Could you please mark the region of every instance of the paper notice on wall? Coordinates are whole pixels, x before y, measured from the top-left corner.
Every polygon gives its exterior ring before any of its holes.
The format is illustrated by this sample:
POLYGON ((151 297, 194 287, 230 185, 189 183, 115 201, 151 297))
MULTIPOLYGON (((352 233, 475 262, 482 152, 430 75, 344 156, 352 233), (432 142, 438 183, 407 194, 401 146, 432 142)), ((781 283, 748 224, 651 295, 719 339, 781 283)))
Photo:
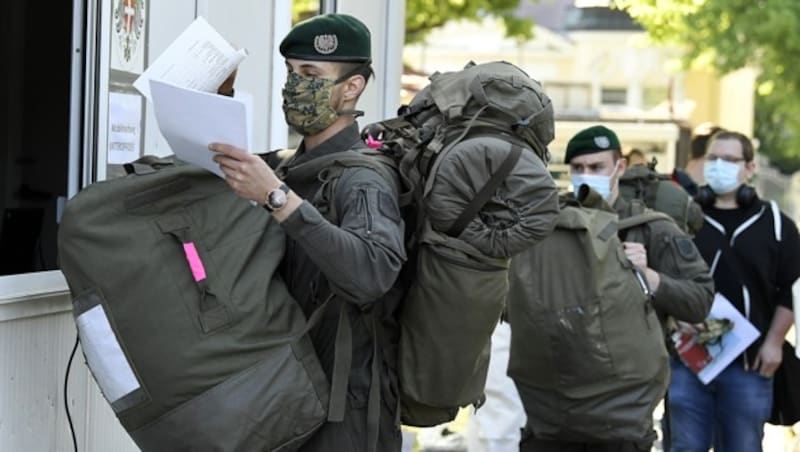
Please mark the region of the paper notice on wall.
POLYGON ((224 38, 202 17, 198 17, 133 83, 134 87, 151 101, 149 80, 157 80, 181 87, 207 92, 214 92, 237 67, 247 55, 245 48, 237 50, 224 38))
POLYGON ((123 164, 137 159, 140 155, 140 148, 142 113, 142 99, 139 95, 114 92, 109 92, 108 148, 108 164, 123 164))

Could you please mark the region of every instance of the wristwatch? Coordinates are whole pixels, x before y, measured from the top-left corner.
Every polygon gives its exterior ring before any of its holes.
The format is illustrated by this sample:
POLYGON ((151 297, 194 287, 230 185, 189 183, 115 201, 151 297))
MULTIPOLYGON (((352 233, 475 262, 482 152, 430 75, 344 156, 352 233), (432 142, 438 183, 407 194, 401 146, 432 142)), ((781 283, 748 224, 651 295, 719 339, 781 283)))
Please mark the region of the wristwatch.
POLYGON ((265 202, 263 206, 266 210, 270 212, 274 212, 279 210, 286 206, 287 200, 287 195, 290 190, 288 186, 283 182, 279 187, 268 192, 265 202))

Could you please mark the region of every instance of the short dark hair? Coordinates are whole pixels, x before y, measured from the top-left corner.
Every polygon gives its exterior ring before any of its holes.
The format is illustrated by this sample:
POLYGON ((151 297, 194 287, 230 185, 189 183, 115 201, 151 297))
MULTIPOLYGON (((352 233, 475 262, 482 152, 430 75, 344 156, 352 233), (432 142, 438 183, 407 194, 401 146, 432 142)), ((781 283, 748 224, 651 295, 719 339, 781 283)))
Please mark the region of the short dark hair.
POLYGON ((691 159, 699 159, 704 157, 707 151, 709 139, 716 133, 724 130, 722 127, 710 125, 701 132, 694 135, 691 140, 691 159))
POLYGON ((357 62, 338 62, 339 68, 338 77, 350 77, 356 75, 361 75, 365 80, 365 88, 370 78, 374 76, 374 72, 372 66, 369 62, 365 63, 357 62))
POLYGON ((646 156, 643 151, 637 148, 632 148, 627 154, 624 158, 628 159, 632 156, 636 156, 640 157, 645 160, 646 156))
POLYGON ((741 133, 733 131, 721 130, 711 136, 708 142, 708 146, 715 141, 726 139, 731 140, 735 140, 740 143, 742 150, 742 156, 746 162, 751 162, 754 158, 754 148, 751 140, 745 135, 741 133))

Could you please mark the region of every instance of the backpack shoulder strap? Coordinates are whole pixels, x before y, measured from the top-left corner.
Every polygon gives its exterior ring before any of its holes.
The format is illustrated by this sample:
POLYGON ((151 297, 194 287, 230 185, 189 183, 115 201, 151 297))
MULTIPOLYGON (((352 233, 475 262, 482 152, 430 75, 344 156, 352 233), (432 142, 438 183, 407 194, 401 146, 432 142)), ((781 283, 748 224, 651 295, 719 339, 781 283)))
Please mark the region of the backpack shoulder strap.
POLYGON ((385 180, 397 188, 398 192, 402 192, 397 173, 397 163, 390 157, 379 151, 364 148, 339 152, 332 154, 318 157, 305 163, 292 167, 286 167, 282 177, 290 177, 294 176, 302 178, 319 177, 323 182, 323 186, 316 196, 321 196, 320 200, 324 209, 323 215, 330 221, 335 223, 338 219, 334 197, 338 182, 345 170, 349 168, 368 168, 377 172, 385 180))
POLYGON ((618 223, 618 231, 622 240, 645 244, 648 240, 645 231, 638 227, 651 222, 663 220, 674 222, 671 216, 662 212, 648 209, 644 204, 644 202, 638 199, 634 199, 631 203, 630 216, 619 220, 618 223))
POLYGON ((618 225, 618 229, 621 231, 625 230, 648 223, 656 221, 663 220, 674 222, 674 220, 668 215, 664 213, 651 210, 619 220, 618 225))

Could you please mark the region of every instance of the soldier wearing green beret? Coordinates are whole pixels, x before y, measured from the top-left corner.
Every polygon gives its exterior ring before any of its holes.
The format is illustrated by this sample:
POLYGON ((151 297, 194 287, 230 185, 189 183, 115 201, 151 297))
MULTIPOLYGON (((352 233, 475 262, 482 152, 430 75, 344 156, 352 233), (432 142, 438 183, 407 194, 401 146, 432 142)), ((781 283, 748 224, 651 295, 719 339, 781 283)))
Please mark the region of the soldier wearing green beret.
MULTIPOLYGON (((678 228, 674 222, 666 218, 646 223, 627 230, 623 241, 625 255, 645 276, 653 297, 653 305, 665 330, 668 317, 692 323, 702 321, 708 313, 712 304, 714 289, 708 267, 689 236, 678 228)), ((581 185, 587 185, 602 196, 610 209, 614 209, 621 219, 646 211, 644 205, 636 200, 629 201, 619 196, 619 180, 626 170, 626 161, 622 156, 620 142, 615 132, 601 124, 582 130, 569 140, 565 155, 565 163, 569 164, 572 184, 576 192, 581 185)), ((527 425, 520 446, 521 451, 601 451, 613 450, 628 451, 649 450, 656 436, 651 424, 649 428, 650 434, 640 438, 620 438, 612 445, 599 440, 589 441, 585 438, 558 438, 536 436, 558 428, 553 426, 555 414, 538 420, 529 413, 527 425)), ((654 399, 653 407, 659 402, 654 399)), ((598 430, 602 429, 599 419, 598 430)), ((623 394, 618 397, 630 397, 623 394)))
POLYGON ((404 246, 404 224, 399 211, 397 181, 374 168, 360 166, 345 168, 331 193, 322 170, 307 170, 343 151, 364 148, 355 118, 362 114, 355 106, 372 74, 370 32, 361 21, 344 13, 315 16, 294 26, 279 46, 289 73, 282 94, 286 123, 303 138, 295 154, 273 170, 262 158, 221 143, 210 146, 232 189, 239 195, 260 204, 284 227, 288 239, 282 273, 291 293, 308 316, 323 305, 322 321, 308 332, 331 386, 328 421, 311 435, 300 451, 399 451, 401 446, 394 355, 398 339, 394 313, 399 303, 401 290, 392 290, 407 255, 404 246), (319 201, 323 197, 336 210, 336 219, 329 218, 319 201))

